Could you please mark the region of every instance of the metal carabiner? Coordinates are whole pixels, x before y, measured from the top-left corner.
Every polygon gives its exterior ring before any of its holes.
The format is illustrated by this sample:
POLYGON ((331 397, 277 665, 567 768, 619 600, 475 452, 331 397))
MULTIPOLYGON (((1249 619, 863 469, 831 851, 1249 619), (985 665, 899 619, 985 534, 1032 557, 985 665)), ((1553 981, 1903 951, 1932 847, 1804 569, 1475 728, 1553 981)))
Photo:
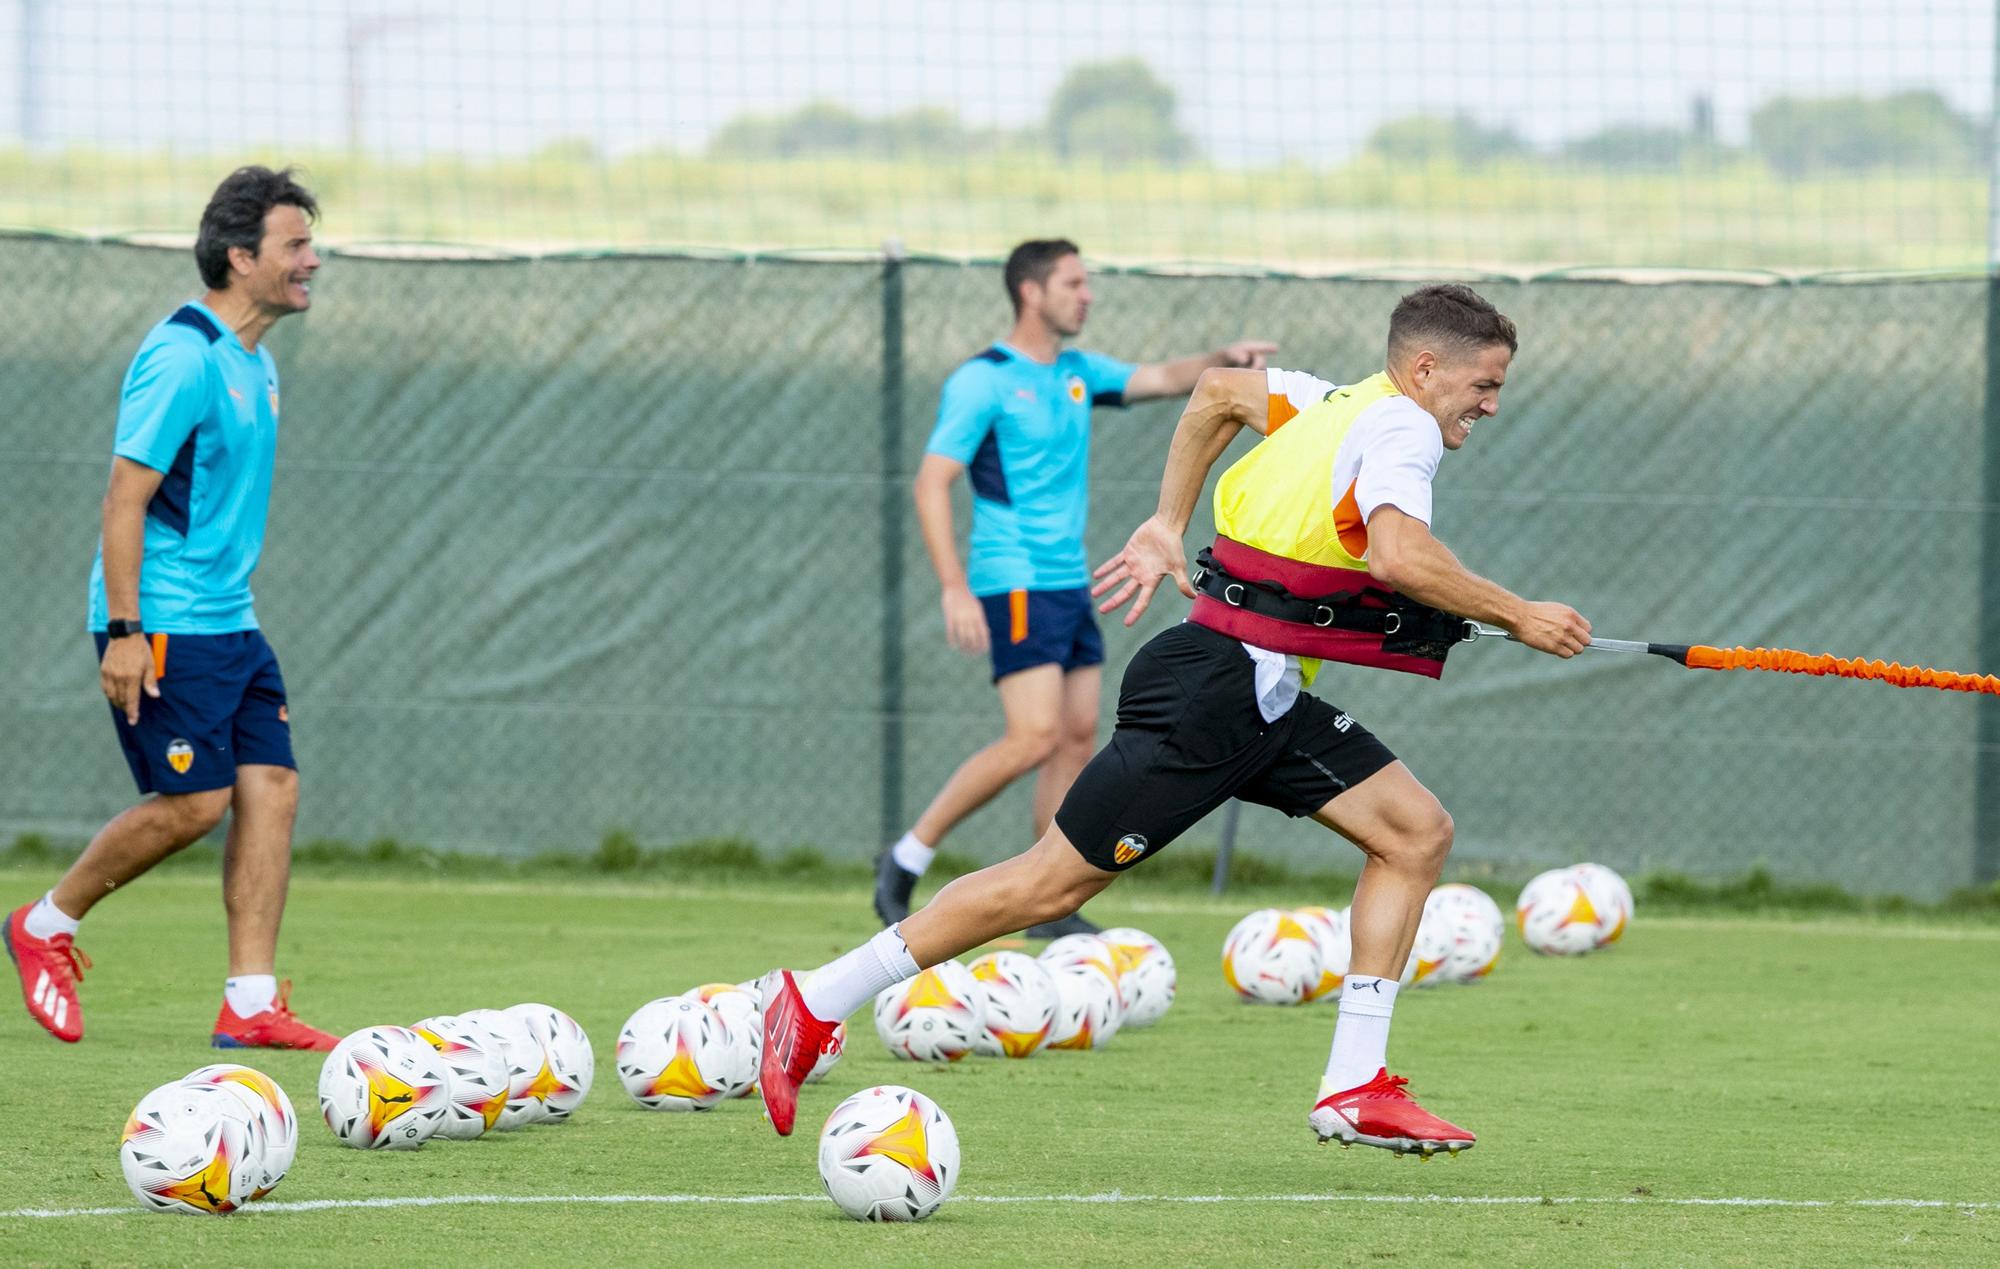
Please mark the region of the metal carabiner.
POLYGON ((1246 593, 1244 585, 1239 582, 1231 582, 1225 586, 1222 597, 1223 601, 1231 607, 1241 607, 1246 593))

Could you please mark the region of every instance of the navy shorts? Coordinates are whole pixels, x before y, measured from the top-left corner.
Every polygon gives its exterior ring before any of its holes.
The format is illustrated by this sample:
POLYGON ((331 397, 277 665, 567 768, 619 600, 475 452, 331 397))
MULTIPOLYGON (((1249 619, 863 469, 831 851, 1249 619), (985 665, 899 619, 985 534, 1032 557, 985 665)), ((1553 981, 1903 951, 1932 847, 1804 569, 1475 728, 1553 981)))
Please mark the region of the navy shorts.
POLYGON ((989 625, 993 680, 1027 669, 1051 663, 1066 671, 1102 664, 1104 657, 1103 641, 1095 619, 1094 603, 1087 587, 1063 590, 1017 590, 979 597, 989 625))
MULTIPOLYGON (((148 634, 160 697, 140 696, 140 723, 130 726, 122 709, 110 707, 128 765, 141 794, 187 794, 234 786, 238 765, 255 764, 295 768, 285 690, 278 661, 260 630, 217 635, 148 634)), ((108 637, 100 631, 93 636, 101 661, 108 637)))

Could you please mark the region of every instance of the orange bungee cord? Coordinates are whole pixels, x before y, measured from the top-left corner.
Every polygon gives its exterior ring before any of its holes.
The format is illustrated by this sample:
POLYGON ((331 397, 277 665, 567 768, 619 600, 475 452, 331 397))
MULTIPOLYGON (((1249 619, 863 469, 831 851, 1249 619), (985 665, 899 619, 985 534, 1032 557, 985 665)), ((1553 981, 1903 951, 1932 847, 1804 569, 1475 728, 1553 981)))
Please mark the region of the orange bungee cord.
MULTIPOLYGON (((1879 660, 1851 659, 1790 649, 1736 647, 1727 649, 1702 645, 1682 645, 1592 638, 1587 648, 1605 651, 1646 653, 1661 656, 1687 667, 1716 670, 1745 669, 1879 681, 1898 687, 1925 687, 1939 690, 2000 695, 2000 677, 1942 670, 1879 660)), ((1473 637, 1498 637, 1513 640, 1512 634, 1502 630, 1468 622, 1473 637)))

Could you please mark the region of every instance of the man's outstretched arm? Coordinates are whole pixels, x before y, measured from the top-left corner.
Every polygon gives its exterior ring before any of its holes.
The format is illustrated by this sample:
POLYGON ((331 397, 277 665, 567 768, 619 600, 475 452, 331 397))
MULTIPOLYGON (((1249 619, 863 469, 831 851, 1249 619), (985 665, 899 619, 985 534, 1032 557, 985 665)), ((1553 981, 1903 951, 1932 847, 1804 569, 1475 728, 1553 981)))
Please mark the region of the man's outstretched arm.
POLYGON ((1163 362, 1143 364, 1135 368, 1126 383, 1122 396, 1126 405, 1152 399, 1185 395, 1195 388, 1205 372, 1215 369, 1243 369, 1260 372, 1265 368, 1269 356, 1277 350, 1277 344, 1256 340, 1242 340, 1214 351, 1163 362))
POLYGON ((1446 546, 1435 538, 1423 521, 1385 503, 1366 520, 1369 538, 1367 565, 1372 578, 1420 602, 1463 617, 1500 626, 1531 647, 1567 659, 1583 649, 1590 637, 1591 624, 1573 609, 1559 603, 1526 601, 1503 587, 1468 570, 1446 546))
POLYGON ((1201 374, 1173 435, 1155 514, 1137 528, 1123 550, 1096 570, 1093 596, 1117 589, 1098 609, 1106 614, 1131 601, 1133 605, 1123 621, 1129 627, 1144 613, 1162 577, 1172 575, 1184 596, 1196 597, 1187 575, 1182 538, 1210 469, 1232 440, 1246 425, 1262 435, 1268 428, 1268 383, 1265 371, 1211 368, 1201 374))

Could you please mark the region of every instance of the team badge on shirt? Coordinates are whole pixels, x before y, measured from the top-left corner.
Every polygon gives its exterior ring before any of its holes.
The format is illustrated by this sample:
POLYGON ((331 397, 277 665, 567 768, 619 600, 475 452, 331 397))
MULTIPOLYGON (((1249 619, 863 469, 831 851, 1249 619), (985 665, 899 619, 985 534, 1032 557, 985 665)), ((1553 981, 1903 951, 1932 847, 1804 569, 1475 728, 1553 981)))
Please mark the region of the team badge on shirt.
POLYGON ((1071 375, 1067 381, 1067 391, 1070 398, 1073 402, 1080 403, 1085 402, 1087 393, 1086 386, 1081 377, 1071 375))
POLYGON ((1129 834, 1120 838, 1114 849, 1114 861, 1121 866, 1131 863, 1142 857, 1149 848, 1149 841, 1141 834, 1129 834))
POLYGON ((169 743, 166 752, 167 762, 177 774, 185 774, 190 770, 194 760, 194 749, 185 739, 176 738, 169 743))

